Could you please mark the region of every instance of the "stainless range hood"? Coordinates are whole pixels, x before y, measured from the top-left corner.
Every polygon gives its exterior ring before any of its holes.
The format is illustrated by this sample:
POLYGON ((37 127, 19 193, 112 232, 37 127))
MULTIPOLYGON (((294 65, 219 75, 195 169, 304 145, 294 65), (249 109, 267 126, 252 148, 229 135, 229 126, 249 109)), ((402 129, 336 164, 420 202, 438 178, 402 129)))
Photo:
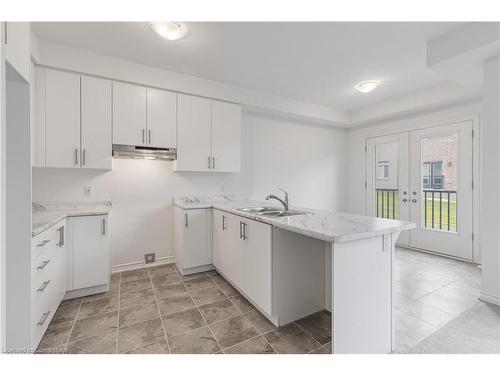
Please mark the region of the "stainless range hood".
POLYGON ((177 152, 176 153, 176 148, 160 148, 140 146, 123 145, 117 144, 113 144, 112 149, 112 156, 118 158, 146 159, 149 160, 175 160, 177 152))

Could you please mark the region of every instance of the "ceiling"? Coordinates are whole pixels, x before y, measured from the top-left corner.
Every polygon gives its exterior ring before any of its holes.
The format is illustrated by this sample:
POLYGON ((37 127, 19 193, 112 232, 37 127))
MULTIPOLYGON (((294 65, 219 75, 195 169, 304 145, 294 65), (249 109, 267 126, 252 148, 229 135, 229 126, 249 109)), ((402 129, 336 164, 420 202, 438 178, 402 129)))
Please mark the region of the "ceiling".
POLYGON ((157 36, 143 22, 33 22, 32 29, 41 39, 147 65, 269 93, 347 111, 351 111, 425 87, 439 84, 444 80, 436 73, 426 68, 426 41, 458 27, 463 23, 441 22, 437 23, 341 22, 316 23, 298 22, 245 23, 201 22, 187 23, 191 33, 186 38, 178 41, 167 41, 157 36), (352 88, 356 83, 367 79, 377 79, 385 82, 382 87, 369 94, 361 94, 352 88))

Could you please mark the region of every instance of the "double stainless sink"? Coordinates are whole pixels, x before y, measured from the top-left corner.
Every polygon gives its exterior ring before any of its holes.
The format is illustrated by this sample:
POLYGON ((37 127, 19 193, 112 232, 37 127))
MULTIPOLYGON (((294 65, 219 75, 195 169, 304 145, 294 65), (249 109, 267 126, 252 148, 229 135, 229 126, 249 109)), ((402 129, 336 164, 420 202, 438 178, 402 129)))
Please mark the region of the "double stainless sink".
POLYGON ((239 211, 260 215, 268 217, 284 217, 300 215, 306 215, 311 213, 303 211, 295 210, 286 210, 280 209, 276 207, 266 206, 261 207, 252 207, 238 208, 239 211))

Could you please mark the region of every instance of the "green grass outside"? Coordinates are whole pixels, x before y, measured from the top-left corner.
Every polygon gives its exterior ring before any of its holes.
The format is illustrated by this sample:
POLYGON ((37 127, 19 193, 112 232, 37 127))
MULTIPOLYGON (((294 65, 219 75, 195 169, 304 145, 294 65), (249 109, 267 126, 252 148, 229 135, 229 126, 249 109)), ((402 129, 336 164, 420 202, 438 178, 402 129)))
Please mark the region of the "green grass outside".
MULTIPOLYGON (((448 219, 450 220, 450 231, 455 232, 457 231, 457 204, 455 200, 451 200, 448 202, 444 193, 440 213, 440 208, 438 194, 435 194, 434 207, 434 228, 432 225, 432 198, 427 198, 426 216, 422 211, 422 222, 423 226, 430 229, 433 228, 439 230, 440 216, 442 214, 441 226, 441 230, 448 231, 448 219), (450 207, 450 214, 448 218, 448 204, 450 207), (427 218, 427 225, 424 225, 425 218, 427 218)), ((381 217, 393 219, 399 219, 399 194, 396 190, 393 197, 392 192, 389 192, 389 197, 387 197, 387 192, 384 192, 384 202, 382 207, 382 191, 377 191, 378 213, 377 217, 381 217), (394 217, 393 214, 393 202, 394 204, 394 217), (389 212, 386 211, 389 207, 389 212)), ((422 206, 423 211, 424 206, 422 206)))

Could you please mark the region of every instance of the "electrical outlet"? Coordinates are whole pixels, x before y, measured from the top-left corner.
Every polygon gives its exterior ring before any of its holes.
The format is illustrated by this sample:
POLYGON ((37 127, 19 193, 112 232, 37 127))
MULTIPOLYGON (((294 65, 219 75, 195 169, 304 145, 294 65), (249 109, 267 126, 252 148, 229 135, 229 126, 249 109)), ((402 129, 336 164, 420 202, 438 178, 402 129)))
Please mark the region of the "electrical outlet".
POLYGON ((155 253, 149 253, 144 255, 146 265, 147 264, 156 262, 155 261, 155 253))
POLYGON ((84 185, 84 195, 87 196, 92 196, 94 191, 93 187, 89 185, 84 185))

